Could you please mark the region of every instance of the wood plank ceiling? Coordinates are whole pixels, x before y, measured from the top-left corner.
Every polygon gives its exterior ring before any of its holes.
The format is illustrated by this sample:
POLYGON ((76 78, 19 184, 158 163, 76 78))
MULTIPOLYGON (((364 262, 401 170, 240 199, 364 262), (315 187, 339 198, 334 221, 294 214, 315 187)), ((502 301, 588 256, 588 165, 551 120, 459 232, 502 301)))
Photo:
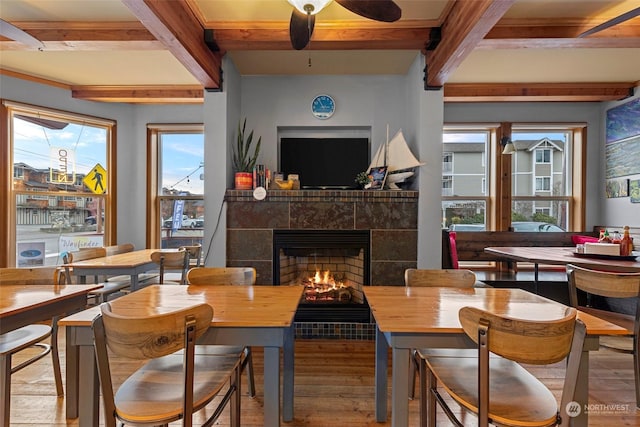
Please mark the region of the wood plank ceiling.
MULTIPOLYGON (((509 18, 508 13, 515 3, 534 3, 530 0, 460 0, 456 1, 440 1, 440 13, 436 19, 412 19, 408 16, 393 24, 380 25, 366 20, 328 20, 316 24, 309 52, 366 51, 374 52, 407 51, 421 52, 426 57, 425 90, 444 90, 445 102, 510 101, 602 101, 622 99, 632 94, 640 79, 640 69, 627 80, 594 81, 498 82, 450 81, 452 77, 473 52, 508 50, 519 52, 560 49, 627 49, 635 53, 640 47, 640 18, 633 19, 588 37, 580 38, 580 34, 603 21, 603 17, 550 18, 538 19, 523 17, 509 18)), ((274 54, 292 50, 289 39, 288 19, 275 21, 234 19, 213 21, 205 15, 213 0, 160 1, 156 0, 121 0, 137 21, 122 21, 94 20, 22 20, 11 22, 42 41, 47 52, 68 51, 168 51, 191 76, 194 84, 78 84, 41 78, 14 65, 6 66, 0 57, 0 73, 69 88, 75 98, 109 102, 164 103, 202 103, 203 90, 218 90, 222 85, 221 65, 224 54, 241 56, 243 52, 265 51, 274 54)), ((0 37, 0 49, 7 52, 35 50, 19 43, 0 37)), ((26 1, 6 0, 11 4, 26 1)), ((628 9, 635 2, 625 2, 628 9)), ((624 64, 611 64, 620 68, 624 64)))

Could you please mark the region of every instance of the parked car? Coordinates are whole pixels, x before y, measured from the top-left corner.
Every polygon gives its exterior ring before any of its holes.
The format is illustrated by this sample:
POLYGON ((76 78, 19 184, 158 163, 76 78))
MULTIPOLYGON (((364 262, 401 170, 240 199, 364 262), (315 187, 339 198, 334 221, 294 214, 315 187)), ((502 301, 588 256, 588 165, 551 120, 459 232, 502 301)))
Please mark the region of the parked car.
POLYGON ((512 226, 514 231, 525 232, 564 232, 565 230, 558 226, 554 224, 542 222, 528 222, 512 222, 512 226))
POLYGON ((484 231, 485 229, 485 225, 483 224, 452 224, 448 227, 450 231, 484 231))
MULTIPOLYGON (((511 226, 514 231, 521 232, 565 232, 562 228, 550 223, 540 222, 517 221, 512 223, 511 226)), ((448 227, 450 231, 485 231, 485 224, 452 224, 448 227)))
MULTIPOLYGON (((95 225, 97 221, 97 220, 96 216, 89 216, 85 218, 85 224, 88 225, 95 225)), ((102 219, 102 222, 104 222, 104 216, 102 219)))
MULTIPOLYGON (((196 228, 197 226, 197 220, 193 218, 189 218, 187 215, 183 215, 183 216, 180 229, 181 228, 196 228)), ((173 218, 171 217, 165 220, 164 219, 163 226, 165 228, 172 228, 173 226, 173 218)))
POLYGON ((196 218, 196 228, 203 228, 204 226, 204 217, 202 216, 196 218))

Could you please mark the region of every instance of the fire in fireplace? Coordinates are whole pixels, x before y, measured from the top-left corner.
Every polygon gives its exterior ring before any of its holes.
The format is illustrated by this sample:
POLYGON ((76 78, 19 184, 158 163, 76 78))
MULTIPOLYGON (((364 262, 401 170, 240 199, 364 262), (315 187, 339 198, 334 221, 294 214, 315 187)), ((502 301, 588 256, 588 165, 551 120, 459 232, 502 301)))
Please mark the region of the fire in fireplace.
POLYGON ((347 303, 352 302, 362 304, 364 301, 362 290, 356 284, 352 285, 348 279, 336 279, 329 270, 322 272, 318 270, 312 275, 302 275, 300 282, 305 288, 303 295, 303 302, 332 303, 347 303))
POLYGON ((296 316, 296 321, 352 322, 369 322, 369 310, 361 287, 369 282, 370 257, 369 252, 369 232, 356 230, 274 230, 274 270, 273 275, 275 284, 293 284, 306 286, 296 316))

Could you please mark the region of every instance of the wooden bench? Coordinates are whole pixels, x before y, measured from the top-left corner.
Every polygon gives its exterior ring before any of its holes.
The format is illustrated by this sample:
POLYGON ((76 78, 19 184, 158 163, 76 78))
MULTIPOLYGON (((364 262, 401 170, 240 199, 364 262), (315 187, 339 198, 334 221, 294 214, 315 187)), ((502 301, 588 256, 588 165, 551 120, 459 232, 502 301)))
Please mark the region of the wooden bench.
MULTIPOLYGON (((572 236, 579 235, 596 236, 596 232, 538 232, 486 231, 457 231, 455 237, 455 242, 458 261, 465 267, 475 272, 477 279, 493 287, 515 287, 524 289, 532 292, 537 288, 540 294, 563 303, 568 303, 567 278, 565 270, 557 266, 552 266, 540 269, 537 284, 534 279, 534 273, 532 269, 518 268, 517 263, 502 259, 493 254, 485 252, 485 247, 524 246, 544 247, 553 246, 574 247, 572 236), (476 266, 465 264, 470 262, 485 263, 476 266)), ((450 256, 449 231, 443 230, 442 236, 443 268, 452 268, 453 264, 450 256)))

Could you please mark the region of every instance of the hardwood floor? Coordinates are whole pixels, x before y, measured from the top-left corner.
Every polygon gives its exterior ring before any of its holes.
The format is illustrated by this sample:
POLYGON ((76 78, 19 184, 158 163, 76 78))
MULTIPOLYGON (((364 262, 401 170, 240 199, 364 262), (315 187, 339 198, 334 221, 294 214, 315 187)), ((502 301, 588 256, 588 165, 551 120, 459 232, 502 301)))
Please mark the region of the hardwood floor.
MULTIPOLYGON (((390 426, 391 422, 379 423, 375 422, 374 399, 374 342, 365 341, 297 340, 296 345, 295 398, 295 420, 282 426, 309 427, 324 427, 337 425, 344 427, 390 426)), ((590 400, 591 408, 590 426, 640 426, 640 411, 635 410, 632 356, 603 350, 591 354, 590 375, 590 400), (606 405, 616 411, 607 414, 606 405)), ((64 398, 57 399, 53 382, 50 358, 46 358, 12 376, 11 426, 78 426, 78 420, 65 420, 64 398)), ((242 426, 253 427, 263 426, 263 394, 262 390, 263 372, 263 354, 260 348, 254 347, 255 372, 257 384, 257 396, 253 399, 246 396, 246 382, 243 374, 242 426)), ((559 395, 564 370, 563 364, 559 363, 550 368, 532 367, 531 370, 559 395)), ((418 401, 410 401, 410 426, 418 426, 418 401)), ((228 426, 228 410, 215 425, 228 426)), ((451 425, 443 414, 438 414, 439 425, 447 426, 451 425)), ((475 417, 467 416, 464 424, 475 425, 475 417)), ((60 348, 64 349, 64 328, 60 333, 60 348)), ((61 351, 62 368, 64 376, 64 351, 61 351)))

